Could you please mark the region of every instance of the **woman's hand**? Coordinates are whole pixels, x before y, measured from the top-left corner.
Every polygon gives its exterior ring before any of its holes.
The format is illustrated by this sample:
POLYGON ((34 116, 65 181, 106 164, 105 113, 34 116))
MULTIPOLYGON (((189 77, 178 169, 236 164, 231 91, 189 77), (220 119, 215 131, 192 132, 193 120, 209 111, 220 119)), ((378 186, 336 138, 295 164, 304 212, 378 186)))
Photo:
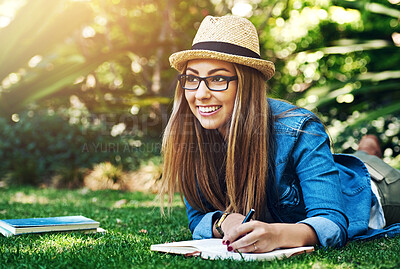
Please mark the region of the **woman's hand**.
POLYGON ((251 221, 247 223, 241 224, 244 218, 244 215, 236 214, 243 217, 236 216, 232 216, 231 220, 225 225, 233 225, 223 229, 225 234, 222 242, 226 244, 229 251, 252 252, 266 252, 271 251, 277 248, 286 247, 295 247, 309 245, 313 245, 318 243, 318 239, 313 229, 309 226, 305 224, 295 224, 273 223, 272 224, 259 221, 251 221))
MULTIPOLYGON (((222 230, 223 230, 224 234, 229 233, 238 226, 241 225, 245 217, 244 215, 237 213, 233 213, 231 214, 230 214, 226 217, 221 226, 222 230)), ((221 237, 219 233, 216 229, 215 226, 215 222, 213 225, 213 233, 214 237, 221 237)))

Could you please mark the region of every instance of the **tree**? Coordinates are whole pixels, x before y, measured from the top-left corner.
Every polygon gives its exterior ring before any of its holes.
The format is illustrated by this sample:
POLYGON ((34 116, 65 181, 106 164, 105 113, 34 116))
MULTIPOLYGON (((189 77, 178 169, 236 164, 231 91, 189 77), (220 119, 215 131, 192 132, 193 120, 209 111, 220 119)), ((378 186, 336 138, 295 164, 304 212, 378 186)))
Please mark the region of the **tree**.
MULTIPOLYGON (((176 72, 169 67, 168 56, 173 52, 189 48, 197 27, 206 14, 223 15, 232 11, 239 4, 233 1, 127 0, 104 1, 40 0, 31 0, 19 9, 11 23, 0 29, 0 44, 0 115, 10 121, 11 116, 35 107, 54 110, 71 106, 72 100, 80 100, 90 113, 89 121, 106 121, 111 127, 123 123, 125 132, 159 137, 166 122, 172 98, 176 72)), ((333 1, 306 0, 262 0, 245 3, 250 9, 250 19, 259 31, 262 57, 276 63, 276 74, 269 82, 272 96, 288 99, 300 106, 305 106, 321 115, 335 141, 337 151, 352 151, 361 135, 367 132, 378 133, 383 141, 387 157, 399 156, 400 96, 399 89, 400 71, 398 67, 400 41, 399 6, 385 0, 333 1)))
MULTIPOLYGON (((9 119, 11 115, 27 109, 33 104, 43 107, 55 108, 69 105, 69 96, 77 95, 93 115, 110 114, 111 120, 117 123, 124 118, 142 116, 160 117, 165 114, 165 106, 171 102, 170 86, 174 78, 175 72, 169 68, 168 57, 175 49, 188 47, 195 30, 194 25, 203 18, 212 6, 208 0, 197 1, 198 7, 189 3, 174 0, 156 1, 83 1, 57 0, 49 2, 45 0, 30 0, 19 10, 9 25, 0 30, 0 38, 10 42, 2 42, 0 46, 1 52, 0 59, 3 64, 0 68, 0 79, 2 83, 0 90, 0 115, 9 119)), ((143 119, 144 124, 151 125, 148 119, 143 119)), ((162 121, 157 118, 157 125, 162 121)), ((162 129, 158 126, 158 133, 162 129)))

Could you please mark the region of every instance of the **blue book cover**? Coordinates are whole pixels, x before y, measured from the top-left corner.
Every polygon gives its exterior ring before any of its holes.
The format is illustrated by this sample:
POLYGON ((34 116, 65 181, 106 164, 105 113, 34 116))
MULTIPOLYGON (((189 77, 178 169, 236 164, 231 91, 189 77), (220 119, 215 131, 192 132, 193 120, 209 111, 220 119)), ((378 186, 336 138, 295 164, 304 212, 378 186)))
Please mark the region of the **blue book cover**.
POLYGON ((97 223, 98 225, 98 222, 83 216, 64 216, 63 217, 59 217, 37 218, 15 219, 11 219, 1 220, 1 221, 6 223, 11 226, 17 228, 29 227, 46 226, 65 225, 88 224, 93 224, 97 223))
POLYGON ((95 229, 99 228, 99 222, 93 220, 89 218, 82 216, 65 216, 61 217, 36 218, 16 219, 10 219, 0 220, 0 233, 5 235, 5 231, 14 235, 26 233, 35 233, 55 231, 62 231, 85 230, 95 229))

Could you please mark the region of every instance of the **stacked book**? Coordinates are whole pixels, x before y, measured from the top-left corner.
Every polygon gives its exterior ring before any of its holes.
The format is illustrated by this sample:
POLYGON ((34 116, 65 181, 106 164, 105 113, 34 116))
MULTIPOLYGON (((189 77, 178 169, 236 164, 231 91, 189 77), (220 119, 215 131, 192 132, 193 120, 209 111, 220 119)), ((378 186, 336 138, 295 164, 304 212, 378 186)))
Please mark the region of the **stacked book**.
POLYGON ((34 233, 55 232, 79 231, 86 232, 97 232, 99 228, 99 222, 93 220, 89 218, 82 216, 64 216, 62 217, 34 218, 18 219, 10 219, 0 220, 0 232, 5 236, 10 236, 24 234, 34 233))

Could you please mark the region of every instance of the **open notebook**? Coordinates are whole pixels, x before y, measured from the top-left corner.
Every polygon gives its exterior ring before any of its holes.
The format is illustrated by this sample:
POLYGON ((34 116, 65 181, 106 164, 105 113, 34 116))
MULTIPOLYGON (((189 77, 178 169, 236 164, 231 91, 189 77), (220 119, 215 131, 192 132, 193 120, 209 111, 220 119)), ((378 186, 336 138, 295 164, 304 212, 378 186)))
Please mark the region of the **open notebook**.
POLYGON ((307 253, 314 251, 314 247, 310 246, 282 249, 278 249, 270 252, 262 253, 239 253, 227 251, 227 246, 222 244, 222 239, 217 239, 213 238, 210 239, 182 241, 162 244, 151 245, 151 250, 156 251, 177 254, 183 254, 186 256, 199 256, 205 259, 229 259, 250 261, 255 260, 269 260, 280 259, 300 254, 307 253))

